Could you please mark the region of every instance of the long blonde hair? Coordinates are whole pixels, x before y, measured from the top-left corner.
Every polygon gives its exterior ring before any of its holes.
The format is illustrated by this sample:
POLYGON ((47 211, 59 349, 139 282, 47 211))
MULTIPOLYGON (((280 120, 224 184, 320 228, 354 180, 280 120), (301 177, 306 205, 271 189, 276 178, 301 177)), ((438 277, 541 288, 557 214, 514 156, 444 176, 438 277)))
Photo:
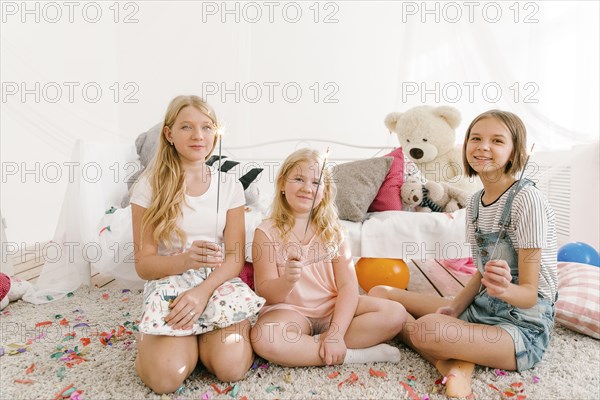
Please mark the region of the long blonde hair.
MULTIPOLYGON (((217 129, 218 123, 215 112, 202 98, 193 95, 183 96, 174 97, 168 106, 161 129, 156 153, 150 165, 143 174, 148 177, 152 191, 152 201, 142 218, 141 232, 142 240, 145 229, 154 228, 153 237, 156 243, 163 242, 170 250, 173 246, 173 234, 179 239, 182 247, 187 240, 185 232, 176 224, 181 214, 181 207, 185 199, 185 172, 181 165, 179 154, 174 146, 170 145, 165 134, 165 127, 172 129, 177 117, 183 108, 190 106, 194 107, 210 119, 217 129)), ((216 134, 210 154, 217 140, 216 134)))
MULTIPOLYGON (((285 239, 289 237, 291 230, 295 224, 295 218, 293 212, 286 199, 283 190, 287 178, 290 173, 299 162, 312 162, 317 163, 321 167, 324 162, 324 155, 317 150, 306 148, 295 151, 286 158, 277 175, 275 186, 276 192, 272 207, 270 218, 274 223, 281 236, 285 239)), ((323 198, 313 211, 311 220, 316 226, 316 233, 325 245, 329 245, 333 244, 339 247, 343 241, 342 227, 339 221, 337 209, 334 202, 337 191, 336 187, 330 173, 329 169, 325 168, 323 171, 323 178, 321 184, 323 188, 323 198)))

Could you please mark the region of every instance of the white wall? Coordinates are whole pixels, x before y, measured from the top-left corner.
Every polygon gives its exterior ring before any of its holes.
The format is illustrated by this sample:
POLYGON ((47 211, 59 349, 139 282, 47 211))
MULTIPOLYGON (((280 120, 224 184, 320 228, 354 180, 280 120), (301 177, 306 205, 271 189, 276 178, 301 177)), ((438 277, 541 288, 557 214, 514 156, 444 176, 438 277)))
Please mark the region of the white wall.
POLYGON ((382 123, 385 114, 421 104, 452 104, 463 112, 463 122, 458 130, 458 142, 469 120, 485 109, 496 107, 514 110, 525 118, 537 148, 551 148, 598 140, 598 2, 478 2, 472 10, 466 3, 423 2, 228 2, 226 14, 222 2, 119 2, 72 2, 74 3, 2 2, 1 69, 2 93, 0 131, 2 173, 1 210, 7 222, 8 241, 31 243, 52 238, 70 172, 81 173, 81 169, 70 170, 67 163, 75 140, 130 141, 161 119, 169 99, 180 93, 204 94, 227 125, 226 147, 289 137, 319 137, 371 145, 396 145, 382 123), (503 89, 500 97, 492 98, 480 89, 486 85, 503 89), (408 89, 423 86, 434 91, 411 94, 408 89), (262 97, 256 101, 256 86, 262 90, 262 97), (469 97, 468 84, 478 87, 469 97), (269 84, 274 87, 273 98, 269 100, 269 84), (294 87, 303 91, 295 100, 294 87), (73 98, 69 98, 69 86, 74 87, 73 98), (103 92, 96 100, 94 88, 103 92))

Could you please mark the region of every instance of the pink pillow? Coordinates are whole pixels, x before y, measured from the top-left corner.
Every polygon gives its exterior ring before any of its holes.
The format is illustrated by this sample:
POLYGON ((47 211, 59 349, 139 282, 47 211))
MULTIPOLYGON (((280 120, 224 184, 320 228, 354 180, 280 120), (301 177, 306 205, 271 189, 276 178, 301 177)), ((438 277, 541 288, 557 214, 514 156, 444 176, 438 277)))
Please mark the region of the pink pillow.
POLYGON ((254 289, 254 275, 253 264, 249 262, 245 262, 244 266, 239 276, 245 284, 246 283, 253 291, 254 289))
POLYGON ((375 198, 368 209, 369 212, 373 212, 393 210, 402 210, 402 202, 400 196, 400 190, 403 183, 404 167, 404 156, 401 148, 400 147, 386 155, 393 157, 392 165, 388 173, 375 198))
POLYGON ((582 333, 600 340, 600 268, 585 264, 566 262, 559 262, 557 266, 558 270, 558 299, 556 303, 556 321, 572 330, 582 333))

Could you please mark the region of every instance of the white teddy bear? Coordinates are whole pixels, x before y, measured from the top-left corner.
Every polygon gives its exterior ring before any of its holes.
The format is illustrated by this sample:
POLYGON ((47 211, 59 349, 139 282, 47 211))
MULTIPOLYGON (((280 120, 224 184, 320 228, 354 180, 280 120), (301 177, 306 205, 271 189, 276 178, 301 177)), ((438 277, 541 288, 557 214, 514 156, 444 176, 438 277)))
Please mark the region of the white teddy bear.
POLYGON ((462 177, 463 173, 461 151, 455 144, 456 135, 455 130, 459 125, 461 120, 460 112, 455 108, 448 106, 439 106, 435 107, 426 105, 415 107, 404 112, 392 112, 385 117, 385 124, 389 131, 396 134, 406 156, 419 168, 422 177, 429 181, 457 183, 462 177))

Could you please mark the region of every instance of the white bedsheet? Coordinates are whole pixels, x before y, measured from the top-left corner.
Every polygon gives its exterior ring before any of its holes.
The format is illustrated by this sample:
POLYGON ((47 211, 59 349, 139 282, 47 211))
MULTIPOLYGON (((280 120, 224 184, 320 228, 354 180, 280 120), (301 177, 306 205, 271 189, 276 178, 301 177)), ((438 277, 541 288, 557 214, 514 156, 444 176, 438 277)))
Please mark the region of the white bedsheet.
POLYGON ((427 259, 436 258, 441 259, 464 258, 471 257, 470 248, 466 239, 466 210, 462 209, 452 213, 422 213, 402 211, 390 211, 370 213, 368 219, 362 223, 360 253, 361 257, 415 259, 427 259))
POLYGON ((345 220, 341 220, 341 224, 346 231, 345 234, 345 240, 350 246, 351 253, 353 257, 361 257, 361 243, 362 223, 349 221, 345 220))
MULTIPOLYGON (((465 209, 452 213, 421 213, 402 211, 390 211, 370 213, 368 218, 362 223, 342 220, 341 224, 345 230, 345 240, 349 245, 353 257, 415 259, 430 259, 435 258, 442 259, 467 258, 471 256, 470 249, 465 236, 465 209)), ((251 245, 255 229, 266 216, 254 211, 246 214, 246 260, 252 263, 251 252, 251 245)))

